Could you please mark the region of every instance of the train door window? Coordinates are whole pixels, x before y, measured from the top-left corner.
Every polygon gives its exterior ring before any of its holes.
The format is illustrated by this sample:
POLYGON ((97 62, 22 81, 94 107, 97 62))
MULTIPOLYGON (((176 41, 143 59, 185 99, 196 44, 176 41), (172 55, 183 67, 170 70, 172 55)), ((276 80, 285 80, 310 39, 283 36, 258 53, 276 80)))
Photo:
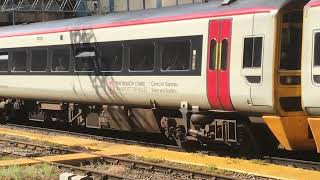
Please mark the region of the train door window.
POLYGON ((130 46, 130 70, 133 71, 152 71, 154 68, 154 44, 152 43, 144 43, 142 44, 135 44, 130 46))
POLYGON ((65 72, 69 70, 70 58, 70 52, 69 48, 57 48, 52 50, 52 62, 51 71, 56 72, 65 72))
POLYGON ((12 54, 12 62, 13 60, 12 67, 12 71, 17 72, 24 72, 26 71, 26 67, 27 55, 26 51, 22 50, 20 51, 13 51, 12 54))
POLYGON ((0 72, 4 72, 8 71, 8 61, 9 57, 8 52, 0 52, 0 72))
POLYGON ((244 42, 243 61, 243 68, 257 68, 261 67, 262 57, 262 48, 263 38, 261 37, 251 37, 249 38, 244 38, 244 42))
POLYGON ((227 69, 228 59, 228 41, 229 40, 225 39, 222 41, 221 54, 221 70, 225 70, 227 69))
POLYGON ((31 71, 46 71, 47 67, 47 49, 35 49, 31 50, 31 71))
POLYGON ((95 48, 91 47, 80 47, 82 48, 77 48, 75 52, 75 71, 89 72, 94 71, 96 66, 95 67, 96 61, 95 63, 96 57, 96 53, 95 48))
POLYGON ((320 66, 320 33, 316 33, 315 35, 314 44, 314 66, 320 66))
MULTIPOLYGON (((160 44, 161 50, 161 54, 162 70, 173 71, 185 70, 189 70, 190 68, 191 48, 191 44, 189 40, 184 40, 186 41, 166 42, 160 44)), ((196 50, 193 51, 193 56, 196 56, 196 50)))
POLYGON ((216 57, 217 59, 216 55, 217 51, 216 53, 217 49, 217 44, 215 39, 212 39, 210 43, 210 65, 209 63, 210 70, 215 70, 216 68, 216 57))
POLYGON ((99 62, 100 66, 100 70, 105 72, 121 71, 122 69, 123 46, 121 45, 103 45, 103 43, 100 47, 100 57, 99 62))

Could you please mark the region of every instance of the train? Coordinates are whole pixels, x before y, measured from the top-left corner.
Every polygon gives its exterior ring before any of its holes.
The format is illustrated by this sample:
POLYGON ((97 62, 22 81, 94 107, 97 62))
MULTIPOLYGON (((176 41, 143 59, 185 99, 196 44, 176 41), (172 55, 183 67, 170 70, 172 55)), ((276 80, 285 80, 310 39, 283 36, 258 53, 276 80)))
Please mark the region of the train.
POLYGON ((131 12, 127 12, 10 26, 0 28, 0 105, 2 119, 14 121, 42 120, 46 123, 61 121, 69 124, 97 128, 137 132, 161 133, 167 139, 185 148, 189 148, 195 144, 214 145, 222 144, 237 148, 282 148, 295 151, 320 151, 320 108, 318 91, 320 87, 320 25, 317 20, 320 15, 320 0, 215 0, 200 4, 185 5, 131 12))

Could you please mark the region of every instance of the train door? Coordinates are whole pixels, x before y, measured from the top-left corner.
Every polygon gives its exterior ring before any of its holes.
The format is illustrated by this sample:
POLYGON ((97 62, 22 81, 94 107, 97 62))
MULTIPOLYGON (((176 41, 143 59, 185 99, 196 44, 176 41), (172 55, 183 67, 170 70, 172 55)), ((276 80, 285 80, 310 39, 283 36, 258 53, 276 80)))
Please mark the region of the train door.
POLYGON ((209 101, 211 105, 214 110, 219 110, 232 111, 233 107, 231 103, 230 94, 229 72, 230 58, 231 29, 232 23, 232 19, 227 19, 223 20, 216 20, 210 21, 209 26, 208 56, 207 79, 207 93, 209 101))
MULTIPOLYGON (((269 14, 255 14, 253 18, 254 22, 252 28, 253 31, 251 36, 247 36, 243 37, 243 49, 242 68, 241 72, 250 88, 250 101, 248 98, 247 103, 253 106, 267 106, 272 107, 273 103, 273 86, 272 71, 269 70, 273 68, 272 64, 273 54, 273 43, 275 38, 274 25, 273 17, 269 14), (270 63, 263 63, 268 61, 270 63)), ((263 109, 266 110, 266 108, 263 109)))

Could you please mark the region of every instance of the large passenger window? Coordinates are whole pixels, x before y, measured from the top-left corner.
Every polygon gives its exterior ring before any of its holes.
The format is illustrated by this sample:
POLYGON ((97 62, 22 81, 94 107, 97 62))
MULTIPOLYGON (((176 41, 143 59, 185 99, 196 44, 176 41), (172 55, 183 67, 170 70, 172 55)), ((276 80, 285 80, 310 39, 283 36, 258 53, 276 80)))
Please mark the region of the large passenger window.
POLYGON ((161 54, 162 70, 174 71, 185 70, 189 70, 190 68, 191 48, 191 44, 189 40, 184 41, 168 42, 161 43, 160 48, 161 46, 161 54))
POLYGON ((316 33, 315 35, 314 44, 314 66, 320 66, 320 33, 316 33))
POLYGON ((214 39, 212 39, 210 45, 210 66, 209 64, 210 70, 215 70, 216 68, 216 57, 217 59, 216 55, 217 51, 216 53, 217 47, 216 40, 214 39))
POLYGON ((47 67, 47 49, 34 49, 36 50, 31 50, 31 71, 46 71, 47 67))
POLYGON ((261 37, 251 37, 249 38, 244 38, 244 42, 243 61, 243 68, 257 68, 261 67, 262 55, 262 48, 263 38, 261 37))
POLYGON ((96 53, 95 48, 91 47, 80 47, 82 48, 77 48, 75 52, 75 71, 79 71, 86 72, 94 71, 96 66, 95 67, 96 61, 95 63, 96 57, 96 53))
POLYGON ((69 70, 70 58, 70 52, 69 48, 57 48, 52 50, 52 63, 51 70, 54 72, 64 72, 69 70))
POLYGON ((12 71, 18 72, 22 72, 26 71, 26 67, 27 55, 26 51, 13 51, 12 54, 12 60, 13 62, 12 67, 12 71))
POLYGON ((4 72, 8 71, 8 61, 9 57, 8 52, 0 52, 0 72, 4 72))
POLYGON ((100 48, 100 57, 99 62, 100 66, 100 70, 103 71, 107 72, 108 71, 121 71, 122 69, 122 64, 123 46, 121 45, 101 45, 100 48))
POLYGON ((154 44, 152 43, 146 43, 142 44, 136 44, 131 46, 130 49, 130 70, 135 71, 152 71, 154 68, 154 44))

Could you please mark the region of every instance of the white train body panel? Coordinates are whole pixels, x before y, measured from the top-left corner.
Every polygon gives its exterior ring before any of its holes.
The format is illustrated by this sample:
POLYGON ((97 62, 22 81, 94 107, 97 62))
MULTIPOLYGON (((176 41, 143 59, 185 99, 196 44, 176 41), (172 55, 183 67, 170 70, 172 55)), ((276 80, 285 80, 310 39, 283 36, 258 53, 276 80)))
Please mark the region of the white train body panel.
MULTIPOLYGON (((151 106, 150 102, 156 102, 160 105, 171 107, 179 107, 181 101, 186 101, 197 106, 208 109, 210 108, 206 95, 206 78, 205 74, 206 68, 206 51, 207 39, 208 19, 200 19, 198 20, 180 21, 157 24, 152 24, 100 29, 81 31, 81 33, 86 32, 88 36, 95 36, 89 41, 80 41, 83 43, 142 39, 183 36, 204 34, 203 47, 202 76, 100 76, 45 76, 41 75, 25 76, 8 76, 4 75, 0 76, 0 95, 6 97, 15 97, 33 99, 44 99, 60 101, 90 102, 95 103, 125 104, 147 106, 151 106), (190 29, 184 27, 198 27, 190 29)), ((39 35, 23 36, 3 38, 0 42, 0 46, 9 48, 56 45, 71 44, 72 40, 71 33, 67 32, 63 33, 45 34, 39 35), (64 35, 64 40, 60 41, 60 35, 64 35), (41 36, 44 40, 35 40, 41 36)))
POLYGON ((276 12, 271 13, 261 13, 253 15, 239 16, 233 19, 233 25, 231 55, 231 66, 230 77, 231 81, 230 88, 232 102, 235 108, 240 111, 260 112, 271 113, 273 112, 274 104, 273 94, 274 82, 273 83, 274 59, 275 49, 273 48, 275 43, 276 17, 276 12), (262 64, 262 68, 243 68, 243 49, 244 44, 243 37, 254 37, 257 36, 263 36, 262 64), (250 83, 246 78, 246 76, 261 76, 261 83, 250 83))

